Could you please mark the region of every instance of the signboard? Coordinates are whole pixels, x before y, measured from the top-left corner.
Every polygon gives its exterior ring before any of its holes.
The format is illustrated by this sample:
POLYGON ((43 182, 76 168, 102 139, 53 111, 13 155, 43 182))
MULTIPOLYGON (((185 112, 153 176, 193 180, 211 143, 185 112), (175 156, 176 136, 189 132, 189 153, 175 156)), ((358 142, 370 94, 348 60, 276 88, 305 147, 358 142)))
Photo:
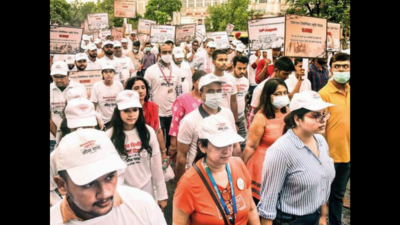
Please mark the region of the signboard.
POLYGON ((150 42, 155 43, 163 43, 168 40, 170 40, 174 41, 175 39, 175 26, 165 25, 151 25, 150 40, 150 42))
POLYGON ((80 47, 82 39, 83 29, 84 28, 80 28, 61 26, 54 26, 50 25, 50 54, 75 54, 80 52, 80 47))
POLYGON ((145 34, 150 35, 151 25, 155 25, 156 23, 156 21, 144 19, 139 19, 138 26, 138 28, 137 29, 139 34, 145 34))
POLYGON ((341 27, 339 23, 334 23, 328 22, 327 41, 327 50, 329 51, 333 51, 335 52, 340 51, 340 43, 341 31, 341 27))
POLYGON ((136 18, 136 2, 128 1, 117 1, 115 0, 114 3, 114 18, 136 18))
POLYGON ((109 28, 109 24, 108 13, 99 13, 95 14, 89 14, 87 15, 88 25, 89 30, 98 30, 107 29, 109 28))
POLYGON ((190 24, 176 25, 175 38, 175 43, 183 43, 183 42, 187 43, 191 42, 195 39, 196 33, 196 24, 194 23, 192 24, 190 24))
POLYGON ((212 38, 216 44, 216 49, 220 49, 223 48, 224 45, 228 45, 230 44, 229 42, 228 35, 226 31, 221 31, 223 32, 211 32, 207 33, 207 38, 212 38))
POLYGON ((88 95, 88 99, 90 99, 91 89, 94 83, 103 79, 102 78, 101 70, 86 70, 84 71, 70 71, 69 73, 69 77, 76 82, 77 82, 85 86, 88 95))
POLYGON ((252 20, 248 20, 248 24, 249 46, 251 51, 260 50, 265 50, 275 48, 279 48, 283 47, 284 41, 285 21, 285 17, 271 17, 273 18, 258 19, 252 20))

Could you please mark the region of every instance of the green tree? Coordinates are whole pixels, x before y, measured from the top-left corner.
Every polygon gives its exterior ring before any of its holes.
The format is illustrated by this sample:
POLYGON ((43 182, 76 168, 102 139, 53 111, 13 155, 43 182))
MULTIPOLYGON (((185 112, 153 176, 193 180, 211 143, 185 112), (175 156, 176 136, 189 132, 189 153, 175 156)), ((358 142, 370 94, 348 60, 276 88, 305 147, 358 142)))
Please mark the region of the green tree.
POLYGON ((53 24, 55 22, 60 25, 64 25, 69 22, 69 21, 71 17, 71 13, 70 8, 71 8, 70 4, 67 3, 66 0, 50 0, 50 20, 53 24))
POLYGON ((248 5, 250 4, 250 0, 229 0, 225 3, 219 4, 220 5, 209 6, 207 10, 209 14, 206 18, 205 23, 207 31, 224 31, 228 23, 235 24, 235 30, 247 30, 247 21, 253 13, 252 11, 247 11, 248 5))
POLYGON ((84 23, 85 19, 87 19, 87 14, 95 13, 96 11, 96 4, 93 2, 89 2, 83 3, 79 1, 75 0, 75 1, 71 3, 71 16, 70 23, 72 26, 79 27, 84 23))
POLYGON ((180 11, 182 6, 182 2, 179 0, 170 0, 166 1, 162 0, 151 0, 147 3, 146 7, 146 11, 144 15, 144 18, 157 21, 158 24, 165 24, 166 21, 168 21, 168 16, 172 18, 173 16, 173 12, 176 11, 180 11))

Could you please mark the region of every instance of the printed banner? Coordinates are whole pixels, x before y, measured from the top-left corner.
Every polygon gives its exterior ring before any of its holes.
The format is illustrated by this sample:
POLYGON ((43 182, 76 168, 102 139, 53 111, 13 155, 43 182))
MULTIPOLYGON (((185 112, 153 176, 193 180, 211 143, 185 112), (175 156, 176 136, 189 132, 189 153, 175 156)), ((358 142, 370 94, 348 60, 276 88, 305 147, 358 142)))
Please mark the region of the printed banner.
POLYGON ((120 43, 123 37, 123 27, 116 27, 112 29, 111 32, 112 37, 113 35, 113 39, 114 41, 118 40, 120 43))
POLYGON ((80 45, 82 40, 83 28, 66 27, 58 26, 50 26, 50 54, 75 54, 80 52, 80 45))
POLYGON ((144 46, 146 42, 150 41, 149 40, 149 35, 143 34, 138 34, 137 36, 138 38, 140 43, 144 46))
POLYGON ((286 14, 285 17, 285 44, 284 52, 285 56, 292 57, 322 58, 327 58, 326 50, 327 36, 327 20, 328 19, 286 14))
POLYGON ((69 77, 75 81, 85 86, 88 95, 88 99, 90 99, 91 89, 94 83, 103 79, 102 78, 101 70, 86 70, 84 71, 70 71, 69 73, 69 77))
POLYGON ((87 16, 88 22, 88 26, 89 30, 98 30, 107 29, 109 28, 109 24, 108 13, 98 13, 96 14, 88 14, 87 16))
POLYGON ((283 47, 284 41, 285 21, 285 17, 272 17, 274 18, 269 18, 252 20, 248 20, 248 26, 249 44, 250 50, 254 51, 257 50, 263 50, 275 48, 279 48, 283 47))
POLYGON ((216 49, 220 49, 224 47, 222 46, 226 44, 228 45, 230 44, 229 42, 228 35, 226 31, 221 31, 223 32, 213 32, 207 33, 207 38, 212 38, 216 44, 217 45, 216 49))
POLYGON ((112 35, 112 34, 111 30, 104 30, 100 32, 100 38, 103 42, 104 41, 106 36, 108 35, 112 35))
POLYGON ((114 18, 136 18, 136 2, 128 1, 117 1, 115 0, 114 3, 114 18))
POLYGON ((228 35, 230 35, 234 29, 234 25, 232 24, 228 24, 226 28, 226 31, 228 35))
POLYGON ((175 39, 175 26, 165 25, 151 25, 150 40, 150 42, 155 43, 163 43, 168 40, 170 40, 174 41, 175 39))
POLYGON ((340 43, 341 31, 341 27, 339 23, 334 23, 328 22, 327 41, 327 50, 337 52, 335 51, 340 51, 340 43))
POLYGON ((206 30, 205 25, 197 25, 196 28, 196 32, 197 32, 203 35, 204 36, 206 36, 206 30))
POLYGON ((196 24, 194 23, 192 24, 190 24, 176 25, 175 38, 175 43, 190 43, 195 39, 196 33, 196 24))
POLYGON ((156 21, 144 19, 139 19, 138 26, 138 28, 137 29, 139 34, 145 34, 150 35, 151 29, 151 25, 155 25, 156 23, 156 21))

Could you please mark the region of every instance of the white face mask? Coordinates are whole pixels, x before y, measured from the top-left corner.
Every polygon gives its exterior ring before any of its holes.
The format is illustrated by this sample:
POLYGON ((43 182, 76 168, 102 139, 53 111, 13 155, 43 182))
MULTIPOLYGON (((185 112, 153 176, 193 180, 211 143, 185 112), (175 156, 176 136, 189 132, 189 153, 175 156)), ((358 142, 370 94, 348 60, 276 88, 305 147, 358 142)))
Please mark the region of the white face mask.
POLYGON ((288 95, 283 95, 285 96, 274 96, 274 98, 272 104, 275 108, 280 109, 288 105, 290 102, 288 95))
POLYGON ((222 100, 222 93, 215 93, 213 94, 206 94, 206 99, 205 104, 209 107, 213 109, 217 109, 222 100))
POLYGON ((138 50, 134 49, 133 50, 134 53, 138 53, 138 50))
POLYGON ((343 84, 347 82, 350 78, 350 72, 333 72, 333 79, 337 82, 341 84, 343 84))
POLYGON ((164 60, 162 61, 168 64, 169 63, 172 61, 172 55, 168 54, 164 55, 161 55, 161 59, 164 60))

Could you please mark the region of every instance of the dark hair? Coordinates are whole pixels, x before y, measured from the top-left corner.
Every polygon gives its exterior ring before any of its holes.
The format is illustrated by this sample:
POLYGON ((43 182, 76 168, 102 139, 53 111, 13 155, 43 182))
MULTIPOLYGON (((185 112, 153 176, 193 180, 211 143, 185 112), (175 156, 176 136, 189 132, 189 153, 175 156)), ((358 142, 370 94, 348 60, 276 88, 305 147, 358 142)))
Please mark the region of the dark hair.
POLYGON ((133 43, 133 47, 134 46, 140 47, 140 42, 138 41, 134 41, 133 43))
POLYGON ((240 62, 244 64, 248 64, 249 63, 249 59, 243 55, 238 55, 240 56, 235 56, 233 59, 233 67, 236 67, 237 62, 240 62))
MULTIPOLYGON (((101 70, 101 73, 103 75, 103 74, 105 70, 101 70)), ((115 70, 114 69, 111 70, 114 72, 115 75, 115 70)), ((104 77, 103 77, 104 78, 104 77)), ((104 80, 104 79, 103 80, 104 80)))
POLYGON ((298 63, 302 63, 303 58, 295 58, 294 61, 294 65, 295 67, 298 63))
POLYGON ((204 157, 205 155, 206 157, 206 154, 202 152, 201 151, 198 145, 199 141, 203 147, 207 148, 208 144, 208 139, 198 139, 196 146, 197 148, 197 152, 195 158, 193 162, 193 165, 200 159, 204 157))
POLYGON ((342 61, 350 61, 350 55, 346 53, 340 52, 337 53, 331 57, 329 64, 331 68, 332 66, 333 62, 342 61))
POLYGON ((198 80, 203 76, 207 74, 205 71, 201 70, 197 70, 193 73, 192 78, 192 82, 194 83, 198 80))
POLYGON ((164 46, 170 46, 166 43, 161 43, 163 44, 159 44, 158 49, 160 51, 158 51, 161 56, 161 47, 164 46))
POLYGON ((193 40, 192 45, 194 43, 198 43, 199 44, 198 40, 193 40))
POLYGON ((147 42, 146 41, 145 46, 148 45, 152 45, 151 42, 147 42))
MULTIPOLYGON (((110 138, 121 157, 123 155, 127 157, 129 156, 126 152, 125 144, 126 136, 124 132, 123 126, 124 124, 121 118, 120 111, 116 105, 110 123, 113 129, 111 138, 110 138)), ((150 138, 150 132, 146 126, 142 108, 139 108, 139 116, 135 124, 135 127, 139 135, 140 140, 142 144, 140 149, 139 153, 144 149, 149 153, 151 158, 152 153, 152 149, 149 144, 150 138)))
POLYGON ((173 44, 175 43, 171 40, 168 40, 163 43, 167 44, 173 44))
POLYGON ((64 180, 67 186, 68 186, 68 178, 66 177, 69 177, 68 172, 65 170, 60 170, 59 172, 58 170, 58 175, 64 180))
MULTIPOLYGON (((271 100, 271 96, 276 90, 279 85, 285 86, 287 90, 288 89, 286 83, 282 80, 279 78, 271 78, 265 83, 261 94, 259 106, 257 108, 262 110, 262 112, 266 117, 268 119, 274 119, 275 117, 275 113, 271 100)), ((283 107, 279 110, 283 113, 286 113, 286 107, 283 107)))
POLYGON ((138 76, 136 76, 128 79, 125 84, 125 90, 134 90, 132 89, 136 81, 141 81, 145 84, 146 90, 146 95, 144 99, 145 103, 146 102, 148 101, 150 97, 149 90, 149 85, 147 81, 142 77, 138 76))
POLYGON ((212 59, 215 60, 217 59, 217 55, 223 54, 227 54, 225 50, 219 49, 218 49, 214 51, 212 55, 212 59))
POLYGON ((284 56, 284 57, 279 58, 274 64, 274 70, 275 68, 278 69, 280 71, 293 71, 295 70, 293 62, 291 61, 289 57, 284 56))
POLYGON ((286 133, 287 130, 295 128, 297 126, 294 119, 296 115, 299 119, 303 119, 305 114, 311 111, 309 110, 304 108, 300 108, 300 109, 295 110, 286 115, 284 119, 285 125, 284 133, 286 133))

